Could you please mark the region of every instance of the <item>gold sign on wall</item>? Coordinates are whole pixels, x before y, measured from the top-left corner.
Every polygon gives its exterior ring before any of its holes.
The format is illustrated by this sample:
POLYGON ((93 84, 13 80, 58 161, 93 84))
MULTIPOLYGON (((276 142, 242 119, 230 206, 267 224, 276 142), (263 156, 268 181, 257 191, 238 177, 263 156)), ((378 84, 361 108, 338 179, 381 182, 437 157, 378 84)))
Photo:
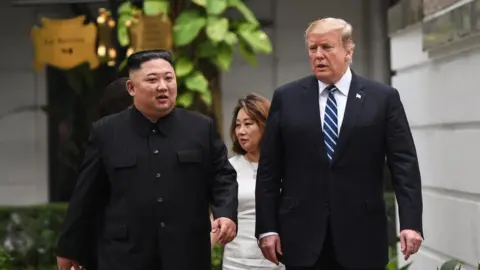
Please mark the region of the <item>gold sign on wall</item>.
POLYGON ((131 46, 134 51, 154 49, 162 49, 171 50, 173 42, 172 27, 171 22, 166 14, 161 14, 154 16, 149 16, 141 14, 133 20, 129 28, 129 31, 131 39, 131 46))
POLYGON ((96 45, 97 27, 92 23, 84 25, 85 16, 78 17, 62 20, 43 18, 42 21, 43 27, 35 26, 32 28, 31 35, 34 45, 35 55, 34 66, 37 70, 41 70, 44 65, 50 65, 62 69, 70 69, 77 66, 82 63, 89 62, 91 70, 99 66, 99 61, 96 54, 96 45))

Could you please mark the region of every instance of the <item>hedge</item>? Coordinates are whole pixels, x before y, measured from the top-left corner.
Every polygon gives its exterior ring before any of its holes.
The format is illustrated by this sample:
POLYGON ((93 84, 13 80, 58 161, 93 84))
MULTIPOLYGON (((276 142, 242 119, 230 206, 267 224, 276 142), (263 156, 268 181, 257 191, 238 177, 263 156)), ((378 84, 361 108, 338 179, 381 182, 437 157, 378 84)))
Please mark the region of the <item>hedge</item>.
MULTIPOLYGON (((61 229, 62 224, 66 209, 66 204, 47 204, 45 205, 40 205, 20 207, 0 207, 0 270, 57 270, 55 256, 55 252, 58 235, 61 229)), ((217 245, 212 252, 212 270, 221 270, 221 248, 217 245)))

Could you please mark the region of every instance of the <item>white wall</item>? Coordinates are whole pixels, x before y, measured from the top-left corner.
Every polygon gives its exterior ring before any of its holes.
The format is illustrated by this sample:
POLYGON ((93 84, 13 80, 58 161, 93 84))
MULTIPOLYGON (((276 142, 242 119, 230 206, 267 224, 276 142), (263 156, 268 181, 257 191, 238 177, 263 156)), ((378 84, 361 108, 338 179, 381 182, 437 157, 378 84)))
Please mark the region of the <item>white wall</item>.
MULTIPOLYGON (((43 112, 36 110, 31 110, 0 118, 0 205, 7 204, 24 204, 41 203, 48 201, 47 148, 47 118, 43 112)), ((0 1, 0 34, 1 38, 0 47, 0 80, 1 84, 0 91, 0 115, 5 115, 10 111, 19 107, 30 106, 38 106, 46 104, 46 81, 44 72, 35 72, 32 67, 32 63, 34 55, 30 35, 30 29, 39 14, 44 14, 42 9, 27 7, 12 7, 9 1, 0 1)))
POLYGON ((480 259, 480 180, 478 170, 480 159, 480 90, 480 47, 459 51, 465 44, 458 44, 446 49, 450 54, 437 55, 434 59, 422 50, 422 35, 420 24, 391 35, 391 61, 392 69, 397 71, 397 75, 392 78, 392 83, 399 91, 411 125, 418 152, 421 172, 423 181, 425 242, 419 253, 412 258, 413 264, 410 270, 420 270, 435 269, 444 261, 454 258, 466 262, 466 269, 475 269, 480 259))
POLYGON ((333 1, 289 0, 264 0, 260 1, 247 1, 258 18, 273 20, 273 25, 265 30, 273 43, 274 51, 272 55, 260 55, 259 60, 259 67, 251 67, 240 56, 236 56, 232 65, 231 71, 223 74, 222 85, 223 132, 225 141, 230 149, 231 143, 228 132, 232 116, 233 109, 238 99, 253 91, 271 99, 275 88, 288 82, 312 74, 304 41, 304 32, 310 22, 323 17, 340 17, 351 23, 354 28, 354 40, 356 44, 353 62, 353 69, 358 74, 368 76, 384 81, 389 78, 388 56, 386 52, 386 47, 381 45, 387 43, 387 36, 380 34, 386 26, 379 23, 376 19, 383 15, 378 13, 379 6, 383 4, 382 0, 339 0, 333 1))

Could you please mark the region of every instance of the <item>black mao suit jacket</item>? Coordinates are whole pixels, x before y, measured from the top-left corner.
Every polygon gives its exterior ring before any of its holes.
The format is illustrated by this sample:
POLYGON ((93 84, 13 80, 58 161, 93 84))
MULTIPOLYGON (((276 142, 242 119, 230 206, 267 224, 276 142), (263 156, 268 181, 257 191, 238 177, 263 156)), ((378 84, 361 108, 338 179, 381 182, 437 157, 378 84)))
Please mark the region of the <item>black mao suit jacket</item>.
POLYGON ((209 208, 211 204, 214 217, 227 217, 237 222, 237 191, 236 172, 228 161, 226 147, 217 134, 212 120, 200 114, 177 108, 156 123, 149 122, 136 108, 131 108, 104 118, 94 124, 78 179, 78 183, 70 202, 63 229, 58 244, 58 256, 80 260, 89 252, 93 236, 97 246, 95 267, 101 270, 149 270, 154 269, 173 270, 210 269, 210 229, 209 208))
POLYGON ((279 232, 283 254, 283 263, 290 266, 312 266, 320 255, 327 232, 331 234, 337 259, 344 267, 354 269, 383 269, 388 261, 387 219, 383 195, 383 173, 385 157, 391 170, 392 180, 399 206, 400 229, 411 229, 422 232, 422 206, 421 183, 416 151, 407 119, 397 89, 353 74, 343 120, 337 145, 332 162, 328 160, 325 149, 320 114, 318 80, 312 75, 282 86, 275 91, 262 143, 256 189, 256 236, 269 232, 279 232))

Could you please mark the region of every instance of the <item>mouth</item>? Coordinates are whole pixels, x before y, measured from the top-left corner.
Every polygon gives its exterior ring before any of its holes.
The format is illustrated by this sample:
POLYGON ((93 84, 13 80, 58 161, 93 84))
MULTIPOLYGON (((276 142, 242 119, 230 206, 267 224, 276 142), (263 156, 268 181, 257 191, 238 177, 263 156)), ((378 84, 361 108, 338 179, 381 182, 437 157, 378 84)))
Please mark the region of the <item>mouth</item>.
POLYGON ((166 95, 160 95, 156 97, 156 99, 161 101, 162 100, 168 100, 168 96, 166 95))
POLYGON ((317 67, 315 68, 323 69, 329 66, 325 65, 326 64, 319 64, 315 66, 317 67))
POLYGON ((240 144, 244 144, 249 141, 246 139, 239 139, 240 144))

